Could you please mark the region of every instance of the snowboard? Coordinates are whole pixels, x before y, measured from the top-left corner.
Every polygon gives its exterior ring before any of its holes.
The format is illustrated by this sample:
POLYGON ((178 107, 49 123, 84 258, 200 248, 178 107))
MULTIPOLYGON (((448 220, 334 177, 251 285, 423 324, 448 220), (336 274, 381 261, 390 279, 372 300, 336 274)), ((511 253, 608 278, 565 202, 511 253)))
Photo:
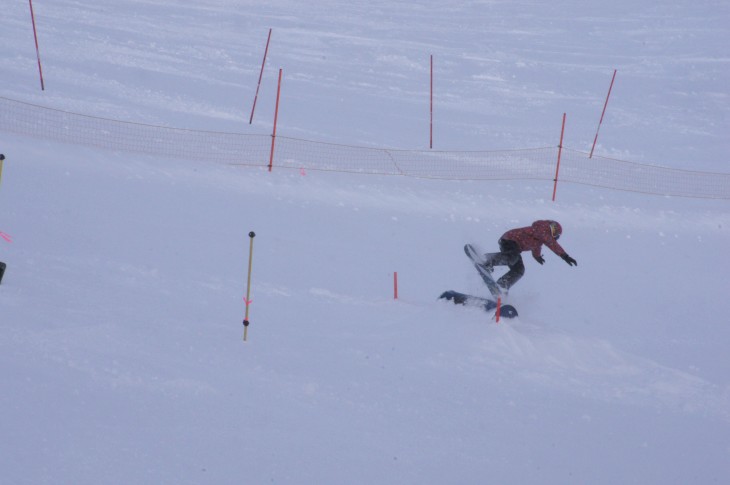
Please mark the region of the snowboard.
POLYGON ((474 264, 474 266, 488 288, 490 292, 495 299, 500 298, 502 295, 501 289, 493 278, 491 274, 482 264, 484 262, 484 258, 479 253, 471 244, 465 244, 464 249, 465 253, 474 264))
MULTIPOLYGON (((488 270, 481 265, 484 261, 483 257, 480 254, 471 244, 467 244, 464 248, 465 253, 473 263, 477 271, 492 295, 493 299, 480 297, 466 294, 450 290, 443 293, 440 297, 458 304, 473 306, 480 306, 486 311, 491 311, 497 308, 497 300, 502 297, 502 291, 488 270)), ((507 318, 513 318, 518 316, 516 308, 511 305, 500 305, 500 316, 507 318)))
MULTIPOLYGON (((486 298, 465 294, 451 290, 443 292, 439 298, 454 302, 456 304, 461 304, 467 306, 472 306, 481 307, 486 311, 491 311, 497 309, 497 303, 493 300, 486 298)), ((513 318, 518 316, 517 310, 511 305, 501 305, 500 312, 500 316, 506 318, 513 318)))

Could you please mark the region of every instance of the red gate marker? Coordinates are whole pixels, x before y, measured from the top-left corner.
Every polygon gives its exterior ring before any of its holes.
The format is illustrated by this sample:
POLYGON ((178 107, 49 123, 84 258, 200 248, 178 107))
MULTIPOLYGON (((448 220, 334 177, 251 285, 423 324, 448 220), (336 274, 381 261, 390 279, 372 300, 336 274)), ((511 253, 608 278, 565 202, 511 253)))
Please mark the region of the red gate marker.
POLYGON ((430 57, 430 148, 433 149, 433 54, 430 57))
POLYGON ((39 71, 40 81, 42 90, 44 90, 44 83, 42 71, 41 62, 39 51, 39 46, 37 36, 36 26, 35 21, 33 8, 32 4, 32 0, 29 0, 30 10, 33 30, 37 55, 37 59, 39 71))
POLYGON ((267 55, 270 41, 271 37, 272 30, 270 27, 269 31, 265 50, 261 68, 257 86, 254 100, 251 112, 250 119, 249 123, 251 124, 253 119, 258 95, 263 73, 267 55))
POLYGON ((552 199, 553 203, 555 201, 557 186, 560 164, 563 142, 564 131, 565 125, 566 115, 564 112, 562 120, 562 124, 558 154, 556 172, 554 182, 554 189, 552 199))
POLYGON ((597 130, 595 135, 594 140, 589 156, 589 158, 593 158, 592 157, 597 140, 599 132, 606 110, 609 99, 616 75, 617 70, 614 70, 613 76, 609 88, 608 93, 606 98, 601 116, 599 122, 597 130))
POLYGON ((270 154, 270 160, 268 170, 270 172, 272 171, 275 145, 277 123, 280 97, 280 93, 282 74, 282 69, 279 69, 278 82, 276 102, 274 120, 273 127, 272 140, 270 154))

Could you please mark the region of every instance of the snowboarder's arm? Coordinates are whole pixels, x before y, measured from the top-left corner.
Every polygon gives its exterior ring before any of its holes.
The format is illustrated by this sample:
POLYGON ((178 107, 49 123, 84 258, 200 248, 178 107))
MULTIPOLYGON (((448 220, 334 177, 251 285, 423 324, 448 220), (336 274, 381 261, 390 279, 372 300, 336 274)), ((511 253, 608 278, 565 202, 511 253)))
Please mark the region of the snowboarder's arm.
POLYGON ((573 258, 571 257, 566 253, 561 256, 561 257, 565 262, 571 266, 577 266, 577 261, 573 258))
POLYGON ((552 238, 552 236, 548 236, 548 238, 544 241, 545 245, 553 251, 557 256, 563 257, 566 253, 566 252, 555 239, 552 238))
POLYGON ((576 260, 568 255, 567 253, 554 238, 550 235, 548 235, 544 242, 551 250, 568 264, 571 266, 577 266, 576 260))

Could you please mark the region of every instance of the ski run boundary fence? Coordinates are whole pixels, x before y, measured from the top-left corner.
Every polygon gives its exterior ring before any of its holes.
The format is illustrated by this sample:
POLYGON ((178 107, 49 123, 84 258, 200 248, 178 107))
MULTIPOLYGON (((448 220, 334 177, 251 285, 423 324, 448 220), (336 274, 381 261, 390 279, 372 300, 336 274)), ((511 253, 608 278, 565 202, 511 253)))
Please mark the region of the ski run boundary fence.
MULTIPOLYGON (((195 160, 235 166, 269 167, 273 135, 226 133, 181 129, 112 120, 53 109, 0 97, 0 130, 47 140, 164 157, 195 160)), ((342 145, 277 136, 273 168, 403 176, 450 180, 534 180, 555 182, 555 165, 558 147, 493 151, 452 151, 384 149, 342 145)), ((601 157, 563 147, 558 181, 647 194, 695 198, 730 199, 730 173, 713 173, 669 168, 601 157)))

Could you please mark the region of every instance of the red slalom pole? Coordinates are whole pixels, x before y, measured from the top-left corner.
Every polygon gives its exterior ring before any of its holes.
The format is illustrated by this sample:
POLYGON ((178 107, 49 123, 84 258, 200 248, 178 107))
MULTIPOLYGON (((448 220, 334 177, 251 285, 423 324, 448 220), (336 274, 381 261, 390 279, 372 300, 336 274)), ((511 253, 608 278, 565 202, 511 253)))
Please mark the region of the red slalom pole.
POLYGON ((40 80, 42 90, 44 90, 44 83, 42 71, 41 62, 39 51, 39 46, 37 36, 36 26, 35 21, 33 8, 32 4, 32 0, 29 0, 30 10, 33 29, 34 36, 37 55, 37 59, 39 72, 40 80))
POLYGON ((394 272, 394 299, 398 300, 398 277, 397 272, 394 272))
POLYGON ((566 113, 563 113, 561 133, 557 160, 557 164, 555 177, 554 182, 554 189, 552 199, 553 203, 555 201, 557 186, 560 164, 563 141, 564 132, 566 117, 566 113))
POLYGON ((497 302, 496 312, 495 315, 496 323, 499 323, 501 311, 501 297, 498 297, 497 302))
POLYGON ((597 140, 599 132, 605 113, 609 99, 616 75, 617 70, 615 68, 612 78, 604 105, 603 110, 599 122, 597 130, 595 135, 593 144, 590 153, 589 158, 592 158, 593 153, 597 140))
POLYGON ((430 57, 430 148, 433 149, 433 54, 430 57))
POLYGON ((273 128, 271 149, 270 154, 269 172, 272 172, 275 143, 276 132, 278 115, 279 104, 280 98, 280 93, 282 74, 282 69, 279 69, 277 92, 275 112, 273 128))
POLYGON ((258 95, 263 73, 268 51, 270 41, 271 37, 272 30, 270 27, 269 31, 265 50, 261 68, 257 86, 254 100, 251 112, 250 119, 249 123, 251 124, 253 119, 258 95))

